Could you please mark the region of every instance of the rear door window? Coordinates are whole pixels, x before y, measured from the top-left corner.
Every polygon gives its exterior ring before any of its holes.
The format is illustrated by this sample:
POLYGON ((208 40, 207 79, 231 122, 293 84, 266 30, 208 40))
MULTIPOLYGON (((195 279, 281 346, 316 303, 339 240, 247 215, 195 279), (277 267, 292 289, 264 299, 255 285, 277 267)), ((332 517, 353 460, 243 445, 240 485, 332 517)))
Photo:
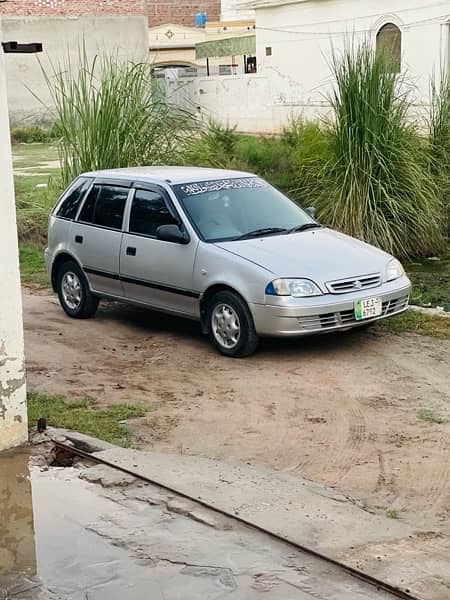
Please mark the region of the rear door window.
POLYGON ((140 190, 136 190, 132 205, 130 217, 129 232, 147 236, 155 237, 159 226, 171 224, 175 224, 176 221, 169 210, 162 192, 158 191, 140 190))
POLYGON ((121 230, 126 202, 128 197, 129 189, 117 186, 105 185, 94 185, 86 199, 79 217, 80 222, 88 223, 112 229, 121 230))
POLYGON ((94 214, 94 224, 113 229, 122 229, 122 225, 125 207, 129 191, 129 189, 125 188, 109 186, 101 186, 100 192, 97 198, 94 214))
POLYGON ((91 184, 92 179, 86 178, 79 178, 71 187, 62 202, 58 210, 57 215, 58 217, 72 220, 76 217, 79 207, 84 196, 91 184))

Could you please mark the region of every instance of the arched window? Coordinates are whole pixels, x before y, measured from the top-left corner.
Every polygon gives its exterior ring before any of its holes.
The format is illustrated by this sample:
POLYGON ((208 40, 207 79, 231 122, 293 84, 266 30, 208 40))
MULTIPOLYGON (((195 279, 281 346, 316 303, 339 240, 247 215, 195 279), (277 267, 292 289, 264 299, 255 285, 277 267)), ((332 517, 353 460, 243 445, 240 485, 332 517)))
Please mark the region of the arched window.
POLYGON ((388 62, 390 70, 394 73, 401 73, 402 37, 400 29, 394 23, 387 23, 378 31, 376 39, 376 48, 378 52, 383 54, 388 62))

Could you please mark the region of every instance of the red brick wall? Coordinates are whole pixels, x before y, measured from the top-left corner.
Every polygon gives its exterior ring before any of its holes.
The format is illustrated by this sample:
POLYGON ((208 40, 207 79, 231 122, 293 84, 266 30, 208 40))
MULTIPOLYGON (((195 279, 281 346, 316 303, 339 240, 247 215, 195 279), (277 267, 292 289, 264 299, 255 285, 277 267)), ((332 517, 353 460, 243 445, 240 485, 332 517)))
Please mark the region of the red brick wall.
POLYGON ((220 0, 9 0, 0 3, 0 14, 15 16, 62 16, 67 15, 74 16, 97 15, 144 15, 148 16, 150 27, 166 23, 173 23, 193 26, 195 14, 200 11, 206 12, 210 21, 218 20, 220 16, 220 0))
POLYGON ((145 4, 146 0, 37 0, 8 0, 0 3, 0 14, 4 14, 12 16, 55 16, 118 15, 145 15, 146 11, 145 4))
POLYGON ((194 26, 195 22, 195 14, 201 11, 206 12, 209 21, 216 21, 220 19, 220 0, 146 0, 149 23, 150 27, 166 23, 174 23, 189 26, 194 26))

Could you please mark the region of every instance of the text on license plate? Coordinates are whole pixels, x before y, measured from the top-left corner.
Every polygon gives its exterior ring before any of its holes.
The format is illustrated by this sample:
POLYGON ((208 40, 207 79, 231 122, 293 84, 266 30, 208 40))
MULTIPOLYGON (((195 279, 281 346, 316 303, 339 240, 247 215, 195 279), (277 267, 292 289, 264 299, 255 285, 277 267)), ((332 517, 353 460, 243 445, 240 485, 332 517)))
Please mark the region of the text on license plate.
POLYGON ((356 320, 362 320, 376 317, 382 315, 382 298, 374 297, 363 300, 359 300, 355 301, 354 305, 355 315, 356 320))

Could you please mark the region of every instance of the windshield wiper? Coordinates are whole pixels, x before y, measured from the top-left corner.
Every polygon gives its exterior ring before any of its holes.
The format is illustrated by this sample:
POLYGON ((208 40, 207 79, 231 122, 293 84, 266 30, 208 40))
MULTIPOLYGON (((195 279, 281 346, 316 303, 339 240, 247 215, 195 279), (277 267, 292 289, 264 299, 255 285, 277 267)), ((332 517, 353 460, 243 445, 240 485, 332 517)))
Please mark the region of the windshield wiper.
POLYGON ((284 228, 278 227, 268 227, 264 228, 260 228, 246 233, 240 236, 232 239, 237 240, 245 239, 253 237, 258 237, 278 233, 285 233, 288 231, 284 228))
POLYGON ((322 228, 321 224, 315 223, 307 223, 305 224, 299 225, 292 228, 287 231, 288 234, 293 233, 304 231, 309 229, 322 228))

